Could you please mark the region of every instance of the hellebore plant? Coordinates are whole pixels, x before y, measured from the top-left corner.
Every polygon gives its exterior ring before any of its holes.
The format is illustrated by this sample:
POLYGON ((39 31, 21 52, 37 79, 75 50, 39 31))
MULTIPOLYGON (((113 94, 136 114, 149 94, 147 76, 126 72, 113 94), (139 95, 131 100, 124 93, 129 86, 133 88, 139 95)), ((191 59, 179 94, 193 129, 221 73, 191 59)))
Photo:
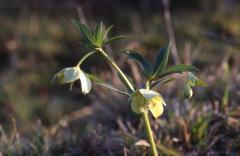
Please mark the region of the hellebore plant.
POLYGON ((170 77, 166 78, 165 77, 176 73, 189 72, 189 78, 187 83, 184 89, 184 96, 189 99, 192 95, 192 91, 191 87, 198 86, 207 86, 207 84, 197 78, 193 73, 199 70, 193 66, 183 64, 167 67, 168 60, 171 44, 169 44, 167 48, 160 49, 156 57, 155 61, 153 65, 148 62, 139 52, 131 50, 124 50, 124 53, 131 59, 135 60, 139 64, 146 79, 145 88, 136 88, 134 85, 118 66, 113 59, 109 57, 109 56, 105 50, 105 46, 115 41, 125 38, 124 36, 116 36, 108 39, 108 35, 113 26, 111 26, 105 29, 102 23, 99 23, 94 31, 90 30, 87 26, 82 24, 78 21, 72 20, 75 26, 80 32, 84 39, 84 44, 90 49, 88 53, 73 67, 69 67, 61 70, 54 75, 53 81, 63 84, 70 84, 70 91, 73 86, 75 81, 80 80, 81 86, 81 90, 83 94, 88 94, 92 87, 92 82, 120 93, 128 96, 131 103, 131 108, 134 113, 141 115, 144 121, 146 131, 151 150, 153 156, 158 156, 157 151, 152 132, 148 116, 148 112, 152 112, 151 113, 155 119, 162 115, 164 108, 166 104, 162 96, 157 92, 151 89, 157 85, 162 84, 176 80, 170 77), (125 91, 120 90, 108 84, 94 75, 86 73, 81 70, 81 64, 89 57, 94 54, 102 56, 104 59, 113 66, 113 67, 118 73, 121 80, 126 87, 125 91))

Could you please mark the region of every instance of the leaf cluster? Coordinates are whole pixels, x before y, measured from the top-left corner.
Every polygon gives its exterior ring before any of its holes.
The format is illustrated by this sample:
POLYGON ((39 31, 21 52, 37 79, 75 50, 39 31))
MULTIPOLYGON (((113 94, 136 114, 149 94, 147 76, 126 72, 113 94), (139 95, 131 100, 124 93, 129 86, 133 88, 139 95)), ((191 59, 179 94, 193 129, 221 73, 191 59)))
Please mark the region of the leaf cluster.
POLYGON ((198 69, 195 67, 191 65, 189 65, 181 64, 169 67, 167 67, 169 56, 171 45, 171 43, 170 42, 167 48, 161 48, 157 54, 155 58, 156 58, 153 65, 140 53, 136 51, 132 50, 127 50, 123 51, 128 55, 129 58, 134 60, 138 63, 141 68, 144 75, 148 82, 150 82, 150 87, 152 87, 158 84, 166 83, 175 80, 174 78, 162 79, 163 77, 168 76, 172 74, 186 72, 198 72, 198 69))
POLYGON ((114 26, 110 26, 106 28, 104 27, 103 22, 101 22, 98 24, 97 25, 94 31, 93 31, 79 21, 75 20, 72 20, 72 21, 75 26, 83 36, 84 38, 87 42, 84 44, 87 46, 94 49, 98 48, 102 48, 107 45, 115 41, 126 38, 126 37, 121 35, 119 36, 115 36, 108 39, 108 35, 111 30, 113 27, 114 26))

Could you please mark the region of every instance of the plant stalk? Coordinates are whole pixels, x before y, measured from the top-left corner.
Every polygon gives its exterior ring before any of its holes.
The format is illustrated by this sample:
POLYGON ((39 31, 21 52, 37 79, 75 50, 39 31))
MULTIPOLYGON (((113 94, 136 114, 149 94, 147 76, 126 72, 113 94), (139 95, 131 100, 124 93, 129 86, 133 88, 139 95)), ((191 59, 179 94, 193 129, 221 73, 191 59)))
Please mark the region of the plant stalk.
POLYGON ((99 48, 100 49, 96 49, 104 56, 104 59, 105 57, 108 61, 118 72, 127 85, 128 88, 133 92, 135 90, 133 86, 125 75, 115 62, 105 53, 103 49, 99 48))
MULTIPOLYGON (((152 132, 148 117, 148 113, 146 112, 144 112, 143 115, 144 122, 147 135, 148 139, 150 143, 152 154, 154 156, 158 156, 158 155, 155 143, 152 132)), ((103 49, 99 48, 100 49, 97 49, 108 61, 118 72, 127 85, 128 88, 132 91, 134 91, 135 90, 133 86, 125 75, 115 62, 107 55, 103 49)), ((150 87, 150 82, 147 82, 146 87, 148 90, 150 87)))
POLYGON ((92 51, 88 53, 84 56, 83 57, 78 63, 76 66, 80 66, 86 59, 87 58, 95 53, 96 53, 96 51, 92 51))
POLYGON ((145 127, 148 139, 148 140, 150 143, 152 154, 152 156, 158 156, 158 152, 157 151, 155 142, 153 136, 149 120, 148 115, 147 111, 146 113, 145 111, 142 116, 143 116, 144 122, 145 127))
MULTIPOLYGON (((155 142, 153 136, 152 130, 151 129, 150 122, 148 117, 148 113, 146 112, 144 112, 143 115, 144 123, 148 139, 148 140, 150 143, 152 154, 154 156, 158 156, 158 155, 155 142)), ((146 86, 145 86, 148 91, 150 88, 151 81, 150 83, 149 79, 147 82, 146 80, 146 86)))

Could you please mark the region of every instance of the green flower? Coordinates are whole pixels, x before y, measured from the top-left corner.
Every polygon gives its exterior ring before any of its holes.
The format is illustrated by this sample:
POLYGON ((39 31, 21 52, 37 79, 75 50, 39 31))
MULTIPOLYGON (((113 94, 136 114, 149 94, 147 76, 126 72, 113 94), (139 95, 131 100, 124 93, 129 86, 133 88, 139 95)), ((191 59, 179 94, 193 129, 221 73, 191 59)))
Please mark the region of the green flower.
POLYGON ((167 105, 166 104, 162 97, 158 92, 151 90, 144 89, 140 89, 136 91, 130 96, 131 104, 132 111, 136 113, 136 114, 140 114, 144 112, 148 112, 149 109, 150 111, 155 118, 159 117, 163 112, 164 108, 163 109, 163 105, 167 105))
POLYGON ((90 80, 86 73, 85 73, 78 67, 68 67, 70 68, 65 68, 56 73, 53 78, 53 81, 55 81, 61 84, 66 84, 70 83, 70 89, 75 81, 79 79, 81 84, 81 90, 83 94, 88 94, 90 92, 92 85, 91 81, 90 80))

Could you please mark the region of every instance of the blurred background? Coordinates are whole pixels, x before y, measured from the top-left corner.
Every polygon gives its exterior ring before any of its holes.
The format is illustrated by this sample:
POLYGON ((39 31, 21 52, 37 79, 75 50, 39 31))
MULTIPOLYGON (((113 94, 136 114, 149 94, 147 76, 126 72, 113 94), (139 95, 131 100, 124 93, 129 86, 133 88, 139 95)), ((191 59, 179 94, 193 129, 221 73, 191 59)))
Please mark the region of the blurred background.
MULTIPOLYGON (((167 105, 163 116, 156 120, 152 119, 152 124, 158 149, 162 151, 162 155, 197 155, 231 155, 236 156, 240 154, 240 51, 240 1, 236 0, 131 0, 31 0, 0 0, 0 155, 18 156, 23 155, 54 155, 75 156, 79 155, 94 156, 130 156, 149 155, 149 149, 142 143, 135 145, 138 141, 146 138, 142 120, 131 111, 127 97, 109 91, 98 86, 94 86, 92 92, 86 96, 81 95, 80 85, 76 84, 70 93, 68 86, 51 83, 51 79, 56 72, 63 68, 75 65, 82 56, 86 53, 87 49, 80 45, 81 35, 71 23, 71 19, 77 19, 93 28, 102 20, 106 26, 115 25, 110 35, 132 35, 135 39, 128 39, 115 43, 107 48, 110 55, 116 59, 120 67, 133 78, 135 84, 141 88, 143 80, 137 64, 128 60, 119 51, 128 48, 137 49, 153 63, 155 53, 162 47, 166 47, 170 39, 173 44, 169 65, 180 63, 193 64, 202 71, 198 76, 210 85, 206 88, 194 88, 194 94, 191 100, 183 99, 183 89, 186 82, 186 75, 175 75, 178 81, 154 88, 164 96, 167 105)), ((84 71, 93 73, 119 88, 123 87, 116 74, 110 66, 99 58, 91 57, 83 66, 84 71)))

